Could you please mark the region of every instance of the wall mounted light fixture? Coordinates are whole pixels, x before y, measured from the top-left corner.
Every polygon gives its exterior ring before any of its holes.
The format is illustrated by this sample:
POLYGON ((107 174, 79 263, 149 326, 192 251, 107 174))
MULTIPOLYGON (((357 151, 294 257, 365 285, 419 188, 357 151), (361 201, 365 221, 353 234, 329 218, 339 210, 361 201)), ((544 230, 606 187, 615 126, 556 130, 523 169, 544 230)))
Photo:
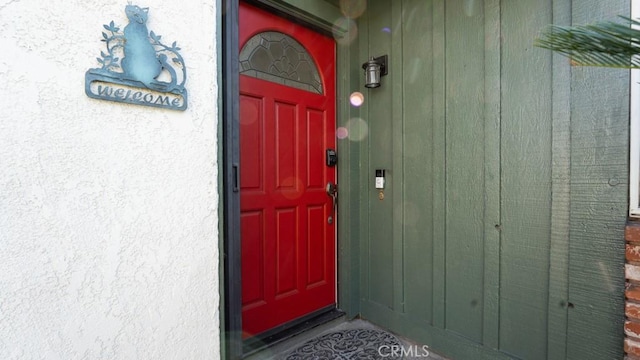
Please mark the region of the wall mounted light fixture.
POLYGON ((381 76, 384 76, 388 74, 388 66, 387 68, 388 55, 384 55, 377 57, 371 57, 369 61, 365 62, 362 66, 365 72, 365 87, 370 88, 376 88, 380 86, 380 82, 381 76))

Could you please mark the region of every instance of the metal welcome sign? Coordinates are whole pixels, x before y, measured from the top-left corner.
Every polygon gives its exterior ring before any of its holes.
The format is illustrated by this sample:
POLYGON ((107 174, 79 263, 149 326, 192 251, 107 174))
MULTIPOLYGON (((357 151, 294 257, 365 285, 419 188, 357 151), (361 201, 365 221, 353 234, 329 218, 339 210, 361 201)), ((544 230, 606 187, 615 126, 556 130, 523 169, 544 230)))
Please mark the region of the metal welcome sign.
POLYGON ((125 6, 125 12, 129 22, 122 31, 112 21, 105 25, 101 41, 106 43, 106 52, 101 50, 101 57, 96 58, 101 67, 87 70, 85 77, 85 91, 88 97, 97 99, 178 110, 185 110, 187 106, 187 92, 184 86, 187 77, 185 63, 174 40, 170 47, 161 42, 161 36, 147 30, 148 8, 142 8, 130 4, 125 6))

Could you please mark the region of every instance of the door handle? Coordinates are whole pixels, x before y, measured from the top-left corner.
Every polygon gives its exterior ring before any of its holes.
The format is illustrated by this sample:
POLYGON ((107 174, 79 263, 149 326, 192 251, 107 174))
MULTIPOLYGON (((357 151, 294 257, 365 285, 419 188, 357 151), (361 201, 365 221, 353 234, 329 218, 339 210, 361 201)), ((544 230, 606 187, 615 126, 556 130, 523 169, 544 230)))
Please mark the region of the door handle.
POLYGON ((240 185, 239 182, 239 165, 236 163, 235 162, 232 166, 233 172, 233 192, 238 192, 239 190, 240 185))
POLYGON ((328 218, 328 223, 331 224, 334 222, 334 218, 337 205, 337 195, 338 197, 337 185, 332 182, 328 182, 326 186, 326 193, 331 197, 332 201, 332 207, 331 214, 328 218))

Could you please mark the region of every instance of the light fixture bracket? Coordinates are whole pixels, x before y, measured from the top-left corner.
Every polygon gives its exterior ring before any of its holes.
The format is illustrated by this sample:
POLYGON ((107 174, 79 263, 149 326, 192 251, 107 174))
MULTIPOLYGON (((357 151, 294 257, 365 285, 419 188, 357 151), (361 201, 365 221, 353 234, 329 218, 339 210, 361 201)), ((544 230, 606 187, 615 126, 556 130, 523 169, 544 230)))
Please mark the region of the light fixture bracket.
POLYGON ((388 61, 388 55, 384 55, 377 57, 373 57, 368 61, 362 64, 362 68, 366 70, 367 66, 371 63, 376 63, 381 66, 380 67, 380 76, 384 76, 388 74, 388 69, 387 65, 388 61))
POLYGON ((369 61, 363 63, 362 68, 364 69, 365 77, 365 87, 370 88, 376 88, 380 86, 381 82, 381 77, 387 75, 388 71, 387 61, 389 60, 387 55, 377 57, 371 57, 369 61))

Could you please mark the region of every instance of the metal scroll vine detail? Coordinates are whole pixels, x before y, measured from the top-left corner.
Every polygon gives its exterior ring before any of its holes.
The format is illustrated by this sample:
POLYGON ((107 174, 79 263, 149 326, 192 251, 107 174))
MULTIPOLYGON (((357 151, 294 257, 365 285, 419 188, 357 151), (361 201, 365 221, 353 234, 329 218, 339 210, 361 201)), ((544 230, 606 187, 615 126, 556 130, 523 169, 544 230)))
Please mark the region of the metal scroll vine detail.
POLYGON ((113 21, 104 25, 101 42, 105 42, 106 48, 97 59, 101 67, 88 70, 85 75, 85 92, 90 98, 184 111, 187 107, 187 92, 184 86, 187 76, 185 62, 175 41, 169 46, 161 42, 161 36, 149 31, 146 24, 149 10, 135 5, 126 5, 125 12, 129 22, 122 31, 113 21))
POLYGON ((255 35, 247 41, 240 51, 239 59, 240 65, 240 73, 246 75, 320 94, 323 94, 322 82, 317 68, 312 58, 303 46, 293 38, 283 33, 272 31, 267 31, 255 35))

